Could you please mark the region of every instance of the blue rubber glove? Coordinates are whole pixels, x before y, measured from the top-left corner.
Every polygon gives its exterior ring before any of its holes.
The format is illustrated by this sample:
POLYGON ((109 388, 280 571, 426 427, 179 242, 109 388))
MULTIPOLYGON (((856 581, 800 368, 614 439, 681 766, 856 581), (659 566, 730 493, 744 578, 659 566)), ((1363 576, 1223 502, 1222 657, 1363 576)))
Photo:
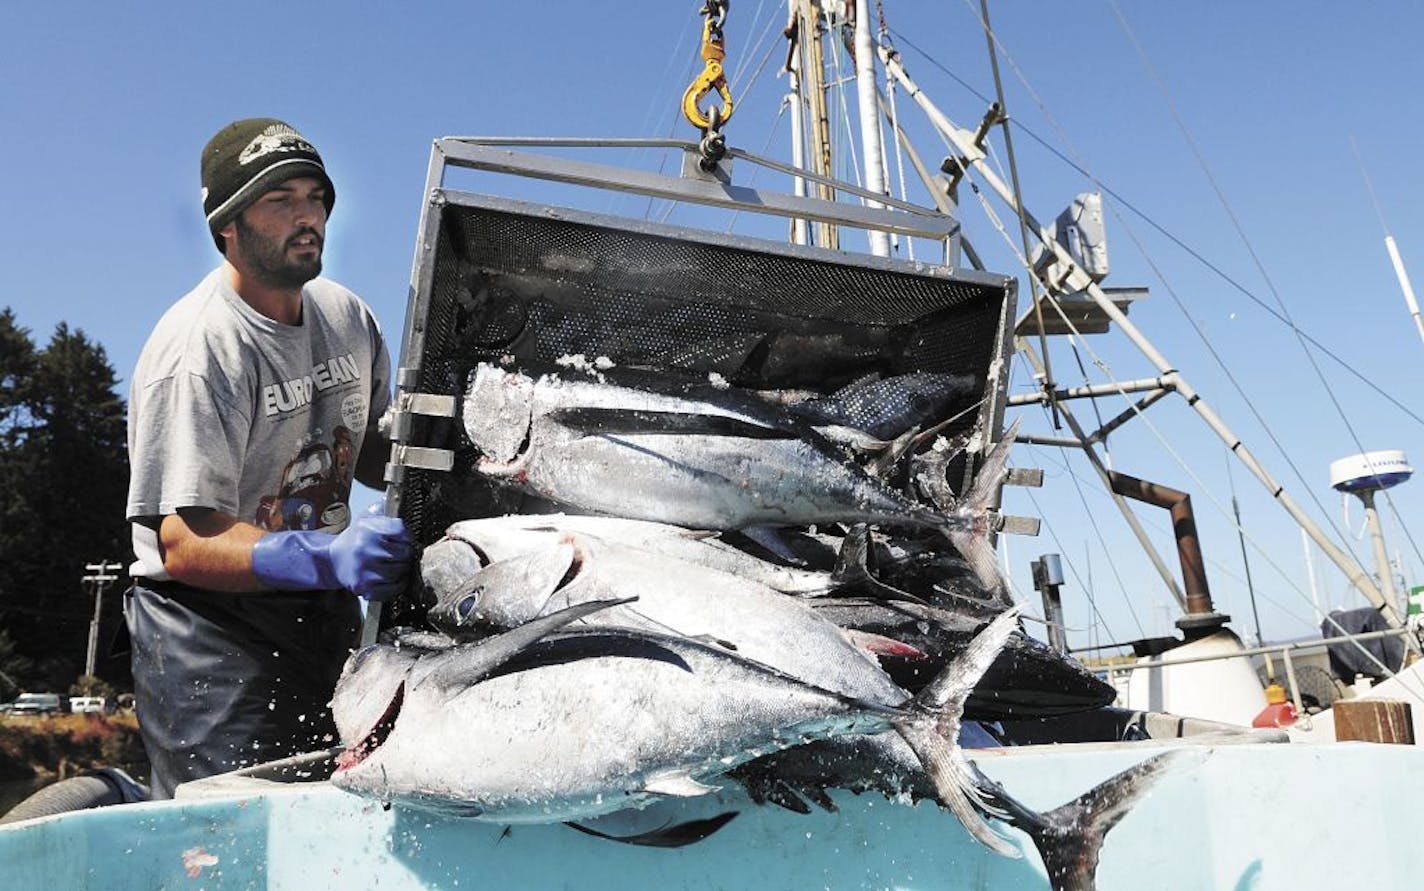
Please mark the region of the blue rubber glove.
POLYGON ((368 514, 357 519, 338 535, 317 531, 281 531, 267 533, 255 543, 252 553, 252 567, 257 578, 267 587, 279 590, 314 590, 345 589, 367 600, 380 602, 396 595, 403 589, 410 566, 413 549, 403 520, 380 515, 380 505, 373 505, 368 514))

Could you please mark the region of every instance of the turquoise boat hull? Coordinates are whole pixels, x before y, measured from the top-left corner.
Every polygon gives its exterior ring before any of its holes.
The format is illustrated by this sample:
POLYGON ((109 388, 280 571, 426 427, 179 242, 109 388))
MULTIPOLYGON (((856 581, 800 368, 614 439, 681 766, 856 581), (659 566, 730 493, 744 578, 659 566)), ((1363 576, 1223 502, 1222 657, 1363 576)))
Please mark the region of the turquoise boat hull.
MULTIPOLYGON (((711 889, 1047 889, 1050 883, 1027 837, 1007 827, 1000 828, 1025 854, 1017 860, 997 856, 972 841, 952 816, 936 807, 837 792, 838 812, 803 815, 738 801, 702 802, 712 809, 743 808, 738 817, 703 841, 675 849, 635 846, 586 835, 562 825, 508 825, 434 816, 352 796, 321 782, 283 784, 254 781, 251 788, 210 797, 118 806, 41 818, 0 829, 0 884, 7 889, 292 889, 296 891, 379 889, 630 888, 711 889)), ((1414 811, 1424 796, 1424 754, 1412 746, 1193 743, 1196 758, 1164 775, 1107 838, 1097 876, 1098 889, 1185 888, 1218 889, 1417 888, 1414 811)), ((1032 808, 1054 808, 1162 749, 1158 742, 1028 747, 975 754, 982 768, 1032 808)))

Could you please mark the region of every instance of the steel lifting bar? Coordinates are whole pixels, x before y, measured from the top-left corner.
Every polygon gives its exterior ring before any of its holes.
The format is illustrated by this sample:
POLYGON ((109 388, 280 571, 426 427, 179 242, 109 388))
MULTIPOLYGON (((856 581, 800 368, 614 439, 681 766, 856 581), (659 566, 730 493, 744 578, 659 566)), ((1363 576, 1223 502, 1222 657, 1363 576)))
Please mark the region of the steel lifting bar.
MULTIPOLYGON (((495 146, 512 144, 503 140, 477 141, 467 138, 448 138, 437 141, 436 148, 448 165, 706 205, 791 218, 800 218, 944 241, 959 228, 956 220, 937 212, 867 193, 861 197, 873 198, 892 208, 873 208, 763 191, 707 179, 690 179, 628 169, 604 164, 515 151, 495 146)), ((696 143, 659 139, 661 145, 697 153, 696 143)), ((590 141, 585 143, 557 140, 539 145, 619 145, 612 141, 590 141)), ((764 160, 729 148, 728 155, 760 163, 764 160)), ((837 188, 857 195, 865 190, 838 184, 837 188)), ((797 175, 815 178, 801 170, 797 175)))

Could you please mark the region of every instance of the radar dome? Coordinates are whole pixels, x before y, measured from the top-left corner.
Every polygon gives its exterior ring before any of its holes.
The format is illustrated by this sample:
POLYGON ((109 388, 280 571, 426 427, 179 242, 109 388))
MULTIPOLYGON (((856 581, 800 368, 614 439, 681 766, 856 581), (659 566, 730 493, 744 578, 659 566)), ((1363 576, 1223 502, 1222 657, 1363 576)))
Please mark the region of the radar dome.
POLYGON ((1330 466, 1331 485, 1336 490, 1349 493, 1390 488, 1406 481, 1412 476, 1412 470, 1403 451, 1395 450, 1385 450, 1365 453, 1333 461, 1330 466))

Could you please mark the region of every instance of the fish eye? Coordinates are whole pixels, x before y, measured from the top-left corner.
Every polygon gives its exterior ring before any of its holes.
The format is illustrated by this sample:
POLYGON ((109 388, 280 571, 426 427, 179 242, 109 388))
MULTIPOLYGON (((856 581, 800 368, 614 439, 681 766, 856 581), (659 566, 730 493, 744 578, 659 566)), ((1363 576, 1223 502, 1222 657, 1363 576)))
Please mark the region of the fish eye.
POLYGON ((458 602, 456 606, 456 612, 461 622, 468 620, 478 604, 480 599, 481 591, 477 591, 465 597, 458 602))
POLYGON ((354 671, 359 670, 364 663, 369 660, 374 653, 381 648, 379 644, 371 644, 353 653, 349 659, 348 667, 348 671, 354 671))

